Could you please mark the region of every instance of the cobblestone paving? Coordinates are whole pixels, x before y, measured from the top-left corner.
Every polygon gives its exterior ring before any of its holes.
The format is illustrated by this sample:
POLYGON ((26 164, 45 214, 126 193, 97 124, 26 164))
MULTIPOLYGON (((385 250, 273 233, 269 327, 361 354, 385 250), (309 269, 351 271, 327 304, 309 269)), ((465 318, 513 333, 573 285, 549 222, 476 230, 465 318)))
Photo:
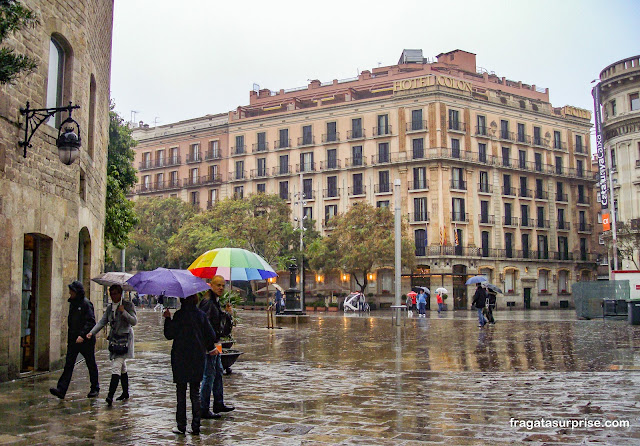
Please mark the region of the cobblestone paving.
POLYGON ((640 444, 640 327, 626 325, 626 321, 602 320, 578 321, 571 311, 497 312, 497 325, 479 329, 473 312, 449 312, 440 319, 436 313, 425 319, 410 319, 398 328, 391 325, 389 313, 375 312, 370 316, 331 314, 311 314, 309 323, 268 331, 264 312, 242 312, 242 322, 233 330, 237 341, 233 348, 244 352, 225 380, 225 400, 238 408, 219 420, 203 420, 202 436, 178 437, 170 432, 175 423, 175 392, 170 369, 170 343, 163 338, 159 313, 143 310, 136 331, 136 359, 128 362, 132 397, 127 403, 116 402, 110 409, 104 402, 109 376, 107 352, 97 353, 102 390, 99 399, 87 400, 88 378, 84 363, 77 364, 67 397, 63 402, 49 395, 48 388, 55 385, 60 371, 0 384, 0 444, 35 445, 117 444, 128 445, 192 444, 347 445, 389 445, 576 444, 627 445, 640 444), (580 428, 512 426, 511 420, 546 420, 629 421, 630 427, 580 428))

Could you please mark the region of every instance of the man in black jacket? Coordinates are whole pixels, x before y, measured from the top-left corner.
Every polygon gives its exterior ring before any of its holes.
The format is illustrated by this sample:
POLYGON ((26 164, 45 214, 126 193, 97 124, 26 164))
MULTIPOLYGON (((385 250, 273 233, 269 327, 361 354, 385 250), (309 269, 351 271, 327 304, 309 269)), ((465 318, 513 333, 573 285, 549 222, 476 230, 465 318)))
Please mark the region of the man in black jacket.
MULTIPOLYGON (((234 407, 225 405, 223 399, 223 385, 222 378, 223 368, 220 355, 207 355, 203 374, 203 378, 200 390, 201 416, 204 419, 220 418, 219 413, 233 411, 234 407), (210 401, 212 390, 214 399, 213 408, 213 412, 210 411, 210 401)), ((206 315, 216 335, 216 342, 220 342, 220 338, 222 331, 221 321, 223 317, 223 311, 218 300, 224 292, 225 280, 222 276, 216 275, 209 282, 211 289, 200 302, 198 306, 206 315)))
POLYGON ((63 373, 58 382, 56 387, 50 388, 50 393, 59 398, 64 399, 70 383, 77 355, 81 353, 85 360, 89 373, 91 385, 90 391, 87 397, 92 398, 97 397, 99 393, 98 370, 95 358, 95 338, 89 339, 86 336, 96 324, 93 305, 85 296, 84 288, 81 282, 75 281, 68 285, 69 291, 69 296, 68 334, 66 360, 63 373))
POLYGON ((487 296, 485 290, 480 283, 477 283, 477 288, 473 298, 472 305, 477 309, 479 324, 478 326, 481 328, 486 324, 486 320, 483 313, 483 309, 486 304, 486 300, 487 296))

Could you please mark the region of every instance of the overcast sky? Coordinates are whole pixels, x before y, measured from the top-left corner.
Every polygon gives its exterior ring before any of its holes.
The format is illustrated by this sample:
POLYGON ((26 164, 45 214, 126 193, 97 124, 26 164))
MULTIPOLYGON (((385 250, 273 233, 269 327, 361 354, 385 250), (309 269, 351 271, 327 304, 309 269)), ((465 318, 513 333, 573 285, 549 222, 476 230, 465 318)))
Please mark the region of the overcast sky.
POLYGON ((115 0, 111 96, 116 103, 116 110, 128 121, 136 110, 135 120, 161 125, 210 114, 225 112, 249 103, 249 93, 254 83, 275 90, 306 86, 309 79, 318 79, 323 82, 357 76, 359 71, 397 63, 403 48, 422 49, 425 57, 461 48, 477 55, 477 65, 509 79, 548 88, 553 106, 571 105, 592 110, 591 83, 606 66, 618 60, 640 54, 640 0, 579 0, 389 1, 322 0, 317 2, 274 0, 265 1, 175 0, 115 0))

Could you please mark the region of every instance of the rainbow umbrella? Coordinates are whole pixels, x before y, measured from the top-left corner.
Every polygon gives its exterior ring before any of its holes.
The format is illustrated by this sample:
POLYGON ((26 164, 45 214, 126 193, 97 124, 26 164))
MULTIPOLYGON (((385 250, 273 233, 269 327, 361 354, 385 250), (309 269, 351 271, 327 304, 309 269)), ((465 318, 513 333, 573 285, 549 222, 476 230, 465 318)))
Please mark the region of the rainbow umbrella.
POLYGON ((260 256, 252 252, 239 248, 218 248, 206 252, 197 258, 187 269, 194 275, 203 278, 211 278, 216 275, 220 275, 227 280, 239 280, 243 281, 258 280, 263 280, 278 276, 268 263, 260 256))

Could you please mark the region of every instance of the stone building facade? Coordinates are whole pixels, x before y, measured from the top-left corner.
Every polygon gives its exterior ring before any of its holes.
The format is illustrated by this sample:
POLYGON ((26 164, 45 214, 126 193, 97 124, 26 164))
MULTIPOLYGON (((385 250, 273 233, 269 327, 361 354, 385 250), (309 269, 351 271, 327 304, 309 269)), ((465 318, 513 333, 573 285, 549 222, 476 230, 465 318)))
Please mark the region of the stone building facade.
MULTIPOLYGON (((607 162, 613 181, 614 202, 616 209, 616 223, 618 227, 628 225, 632 231, 640 231, 640 56, 635 56, 612 63, 600 73, 601 100, 603 121, 604 145, 608 157, 607 162)), ((638 269, 630 259, 619 259, 618 269, 638 269)), ((636 264, 640 266, 640 246, 634 254, 636 264)))
POLYGON ((89 280, 102 270, 108 135, 113 1, 63 0, 21 0, 22 4, 34 11, 41 24, 14 33, 2 44, 35 59, 38 67, 34 73, 20 76, 14 85, 0 86, 0 269, 3 279, 0 285, 0 304, 4 310, 0 314, 0 380, 13 379, 27 373, 55 368, 62 364, 66 350, 68 299, 67 284, 74 280, 81 280, 98 314, 102 311, 102 288, 89 280), (25 118, 19 112, 28 102, 31 108, 58 107, 72 103, 81 107, 73 112, 73 118, 79 123, 82 146, 78 160, 70 165, 61 164, 55 144, 59 123, 68 116, 63 112, 37 128, 25 157, 17 142, 24 139, 25 118))
MULTIPOLYGON (((279 195, 291 204, 294 215, 299 215, 295 194, 302 191, 305 198, 304 211, 324 236, 332 230, 331 218, 359 202, 393 207, 393 181, 401 180, 402 214, 410 226, 419 266, 415 271, 403 271, 403 291, 415 286, 444 287, 450 291, 449 307, 469 308, 473 291, 463 283, 474 274, 485 274, 505 291, 498 304, 517 308, 572 307, 571 282, 595 278, 594 233, 595 174, 590 164, 590 112, 572 107, 552 107, 548 90, 499 77, 477 68, 475 54, 459 50, 438 55, 434 62, 423 58, 420 50, 404 50, 398 64, 364 71, 356 78, 326 82, 312 80, 306 87, 275 91, 259 88, 251 92, 249 104, 230 112, 215 130, 206 128, 211 116, 152 129, 143 127, 134 132, 140 179, 137 197, 175 195, 205 208, 217 199, 265 192, 279 195), (189 174, 171 192, 154 185, 165 184, 168 175, 177 180, 184 170, 189 174), (165 160, 183 155, 185 162, 167 167, 165 160), (209 183, 192 184, 205 172, 209 183)), ((392 300, 394 269, 380 264, 367 291, 392 300)), ((335 287, 355 288, 347 276, 326 277, 335 287)))

